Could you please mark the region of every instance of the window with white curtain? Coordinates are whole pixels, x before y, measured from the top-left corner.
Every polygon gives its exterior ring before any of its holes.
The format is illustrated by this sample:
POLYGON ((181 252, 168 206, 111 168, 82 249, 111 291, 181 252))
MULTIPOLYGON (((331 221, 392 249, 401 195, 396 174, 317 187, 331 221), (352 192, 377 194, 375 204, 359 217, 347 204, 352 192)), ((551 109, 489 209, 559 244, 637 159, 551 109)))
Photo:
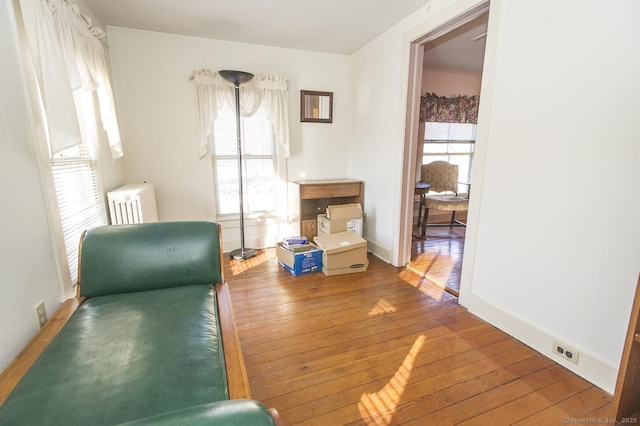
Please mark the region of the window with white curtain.
POLYGON ((97 169, 97 132, 99 120, 105 130, 114 160, 123 155, 113 96, 103 46, 99 40, 104 34, 103 30, 91 26, 88 19, 81 15, 78 8, 66 0, 20 0, 20 12, 24 26, 24 41, 26 63, 34 78, 30 86, 33 98, 38 100, 40 117, 46 128, 40 135, 38 151, 48 160, 40 162, 48 194, 55 194, 50 199, 54 232, 59 251, 60 269, 63 277, 61 290, 64 296, 70 292, 78 277, 78 245, 82 232, 90 227, 107 224, 105 203, 97 169))
MULTIPOLYGON (((243 148, 242 155, 243 193, 244 213, 271 212, 274 208, 275 200, 276 159, 274 142, 275 136, 264 106, 260 106, 254 115, 241 118, 241 128, 243 148)), ((211 138, 211 147, 216 197, 216 216, 239 214, 239 200, 236 126, 235 109, 226 103, 219 109, 213 128, 213 134, 211 138)))
POLYGON ((67 261, 66 262, 72 283, 77 282, 78 274, 78 248, 80 237, 83 231, 92 227, 107 224, 106 210, 103 193, 97 169, 97 141, 93 92, 78 89, 73 93, 78 117, 78 122, 82 139, 81 143, 53 155, 51 159, 51 170, 55 189, 58 211, 63 235, 67 261))
MULTIPOLYGON (((257 74, 249 81, 241 84, 239 88, 239 106, 241 118, 243 190, 244 213, 269 213, 275 216, 286 211, 286 159, 289 155, 288 102, 288 81, 284 76, 257 74)), ((234 85, 215 72, 200 70, 192 73, 190 78, 196 84, 198 113, 198 147, 200 158, 205 158, 209 152, 213 171, 211 181, 213 188, 207 195, 215 193, 214 201, 207 200, 207 216, 216 219, 228 217, 232 220, 239 212, 239 188, 238 184, 235 97, 234 85)))

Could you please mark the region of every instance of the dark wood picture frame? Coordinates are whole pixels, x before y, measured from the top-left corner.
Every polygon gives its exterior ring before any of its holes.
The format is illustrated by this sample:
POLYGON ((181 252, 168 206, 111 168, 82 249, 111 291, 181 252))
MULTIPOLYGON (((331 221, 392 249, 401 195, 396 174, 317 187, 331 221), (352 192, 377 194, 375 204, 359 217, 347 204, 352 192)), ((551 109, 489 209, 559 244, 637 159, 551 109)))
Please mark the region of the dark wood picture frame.
POLYGON ((301 90, 300 93, 300 121, 303 122, 328 123, 332 123, 333 113, 333 92, 328 92, 301 90))

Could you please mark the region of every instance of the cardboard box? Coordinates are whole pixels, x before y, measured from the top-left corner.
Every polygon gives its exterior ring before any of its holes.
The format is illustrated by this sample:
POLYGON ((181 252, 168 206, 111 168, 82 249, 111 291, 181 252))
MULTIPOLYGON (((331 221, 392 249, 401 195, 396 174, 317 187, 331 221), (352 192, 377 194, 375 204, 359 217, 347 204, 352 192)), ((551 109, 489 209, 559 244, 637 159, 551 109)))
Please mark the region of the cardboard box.
POLYGON ((358 236, 362 237, 363 219, 362 206, 358 203, 356 204, 332 205, 327 207, 327 213, 318 215, 317 220, 317 231, 318 235, 324 235, 347 231, 354 231, 358 236))
POLYGON ((322 271, 322 253, 318 248, 314 246, 314 249, 296 253, 286 249, 280 244, 276 247, 276 254, 279 262, 284 268, 295 276, 308 273, 322 271))
POLYGON ((352 231, 346 231, 337 233, 317 236, 313 238, 316 244, 322 251, 322 270, 324 274, 328 276, 361 272, 366 271, 369 263, 367 257, 367 241, 352 231))

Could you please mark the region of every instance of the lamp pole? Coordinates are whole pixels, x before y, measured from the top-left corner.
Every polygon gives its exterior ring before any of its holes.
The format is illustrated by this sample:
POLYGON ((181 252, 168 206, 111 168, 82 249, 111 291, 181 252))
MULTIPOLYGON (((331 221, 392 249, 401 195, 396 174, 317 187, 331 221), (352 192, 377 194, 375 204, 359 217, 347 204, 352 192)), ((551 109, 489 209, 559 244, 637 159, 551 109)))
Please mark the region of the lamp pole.
POLYGON ((222 77, 234 84, 235 94, 237 145, 237 160, 238 174, 239 196, 240 239, 241 247, 230 252, 231 259, 242 260, 253 257, 257 253, 255 249, 249 249, 245 248, 244 228, 244 213, 243 190, 242 155, 242 141, 241 132, 240 109, 240 102, 239 85, 251 80, 255 75, 247 72, 231 70, 222 70, 218 72, 222 77))

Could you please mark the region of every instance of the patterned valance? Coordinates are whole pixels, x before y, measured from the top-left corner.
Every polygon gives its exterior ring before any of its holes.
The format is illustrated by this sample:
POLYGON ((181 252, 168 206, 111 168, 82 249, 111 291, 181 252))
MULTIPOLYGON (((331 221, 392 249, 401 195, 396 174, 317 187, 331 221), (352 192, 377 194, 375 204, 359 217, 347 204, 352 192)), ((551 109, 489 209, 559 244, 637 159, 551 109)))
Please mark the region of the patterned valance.
POLYGON ((452 98, 439 97, 434 93, 426 93, 421 97, 420 114, 420 120, 426 122, 459 123, 470 123, 477 124, 479 100, 478 95, 468 97, 466 96, 460 96, 452 98))

